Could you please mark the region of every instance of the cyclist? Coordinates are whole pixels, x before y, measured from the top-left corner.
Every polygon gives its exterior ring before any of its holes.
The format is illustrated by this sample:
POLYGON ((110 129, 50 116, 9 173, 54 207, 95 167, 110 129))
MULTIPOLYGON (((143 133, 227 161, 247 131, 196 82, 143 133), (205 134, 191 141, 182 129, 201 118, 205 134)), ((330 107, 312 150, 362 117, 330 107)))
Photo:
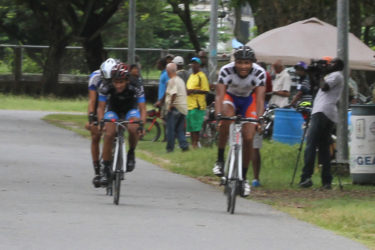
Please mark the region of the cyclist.
MULTIPOLYGON (((101 121, 104 117, 107 119, 116 118, 114 119, 137 120, 141 119, 144 123, 146 119, 146 111, 144 90, 143 86, 137 82, 131 82, 129 79, 128 66, 123 63, 119 63, 112 68, 111 75, 112 80, 111 84, 103 85, 99 92, 98 119, 101 121), (105 114, 106 103, 107 105, 107 111, 105 114)), ((101 174, 100 182, 103 187, 107 184, 107 176, 111 168, 112 160, 112 147, 116 132, 116 126, 112 123, 106 123, 104 127, 103 161, 103 166, 101 174)), ((129 140, 129 150, 127 154, 126 171, 129 172, 133 171, 135 164, 135 150, 139 137, 139 124, 128 124, 129 140)))
MULTIPOLYGON (((225 65, 220 69, 216 91, 216 97, 215 106, 216 112, 218 119, 221 115, 228 116, 240 115, 247 118, 260 118, 264 111, 265 87, 266 73, 262 67, 255 63, 256 59, 254 52, 249 46, 242 46, 235 50, 234 55, 235 61, 225 65), (256 96, 254 101, 251 95, 254 91, 256 96)), ((250 186, 246 178, 247 171, 251 156, 253 144, 253 138, 256 131, 256 127, 261 125, 250 123, 245 123, 242 130, 243 138, 243 180, 241 194, 243 196, 248 196, 250 192, 250 186)), ((218 158, 213 170, 214 174, 218 176, 223 176, 224 166, 224 152, 228 136, 230 121, 221 121, 219 131, 218 154, 218 158)))
POLYGON ((91 153, 95 175, 93 182, 95 187, 100 187, 100 166, 99 157, 100 151, 99 146, 101 135, 101 133, 98 128, 97 112, 98 102, 98 92, 99 88, 103 83, 111 80, 111 70, 114 65, 116 65, 116 61, 112 58, 108 58, 105 62, 102 63, 99 69, 91 73, 89 78, 88 89, 88 95, 89 99, 88 106, 88 121, 85 127, 90 131, 91 135, 91 153))

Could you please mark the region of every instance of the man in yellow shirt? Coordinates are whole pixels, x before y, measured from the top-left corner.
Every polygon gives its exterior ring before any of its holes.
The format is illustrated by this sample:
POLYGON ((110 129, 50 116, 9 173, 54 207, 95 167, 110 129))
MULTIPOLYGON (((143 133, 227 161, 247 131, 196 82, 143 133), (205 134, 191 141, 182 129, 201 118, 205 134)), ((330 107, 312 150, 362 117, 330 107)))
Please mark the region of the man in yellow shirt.
POLYGON ((207 78, 205 74, 200 70, 201 60, 197 57, 193 57, 191 60, 192 73, 188 79, 187 84, 187 102, 188 106, 187 125, 187 131, 191 133, 192 147, 197 149, 199 140, 199 133, 202 127, 204 119, 206 107, 206 102, 205 97, 209 90, 209 86, 207 78))

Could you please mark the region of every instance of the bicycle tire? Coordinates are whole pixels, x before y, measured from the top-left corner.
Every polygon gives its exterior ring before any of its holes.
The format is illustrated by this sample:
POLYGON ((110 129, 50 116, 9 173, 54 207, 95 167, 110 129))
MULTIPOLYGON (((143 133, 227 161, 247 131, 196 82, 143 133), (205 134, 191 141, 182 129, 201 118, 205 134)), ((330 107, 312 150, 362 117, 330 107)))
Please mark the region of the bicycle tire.
POLYGON ((116 173, 114 175, 114 184, 113 182, 114 188, 114 204, 118 205, 119 203, 120 198, 121 182, 121 172, 116 171, 116 173))
POLYGON ((154 123, 154 119, 150 118, 147 118, 145 125, 144 123, 145 135, 141 137, 141 140, 146 141, 151 141, 153 142, 158 141, 161 135, 161 130, 160 125, 156 120, 154 123))
POLYGON ((121 177, 122 171, 123 157, 121 148, 120 148, 118 153, 118 157, 116 166, 115 171, 113 174, 113 184, 114 194, 113 196, 114 200, 114 204, 119 205, 121 186, 121 177))
POLYGON ((238 166, 237 168, 239 153, 238 149, 235 149, 235 159, 233 173, 234 179, 229 180, 227 186, 228 184, 227 201, 227 212, 234 214, 236 202, 236 198, 238 193, 239 193, 239 187, 238 170, 238 166))

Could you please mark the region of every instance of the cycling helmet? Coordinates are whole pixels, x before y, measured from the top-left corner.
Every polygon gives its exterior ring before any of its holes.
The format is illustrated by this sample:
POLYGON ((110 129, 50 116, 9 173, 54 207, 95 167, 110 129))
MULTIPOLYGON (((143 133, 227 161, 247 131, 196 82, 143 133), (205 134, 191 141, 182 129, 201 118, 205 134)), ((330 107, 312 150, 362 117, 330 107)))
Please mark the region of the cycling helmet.
POLYGON ((171 61, 177 65, 183 66, 184 64, 184 60, 181 56, 177 56, 171 61))
POLYGON ((111 77, 111 71, 113 67, 117 64, 116 60, 112 58, 108 58, 106 61, 101 64, 100 68, 101 76, 105 79, 110 79, 111 77))
POLYGON ((235 50, 234 55, 235 60, 241 59, 246 60, 250 60, 254 62, 256 61, 256 59, 255 54, 253 49, 248 46, 241 46, 235 50))
POLYGON ((129 75, 128 66, 124 63, 120 62, 122 63, 119 63, 114 66, 113 67, 111 71, 111 78, 114 79, 128 79, 129 75))

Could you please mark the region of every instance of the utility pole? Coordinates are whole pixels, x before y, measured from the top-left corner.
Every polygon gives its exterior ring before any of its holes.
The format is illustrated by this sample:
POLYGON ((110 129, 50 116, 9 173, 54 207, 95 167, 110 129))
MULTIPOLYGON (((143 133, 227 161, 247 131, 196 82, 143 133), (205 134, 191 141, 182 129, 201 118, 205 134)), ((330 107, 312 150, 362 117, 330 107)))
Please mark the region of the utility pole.
POLYGON ((128 64, 134 64, 135 62, 135 35, 136 37, 135 28, 135 22, 136 4, 136 0, 129 0, 129 12, 128 31, 128 64))
POLYGON ((337 0, 337 28, 338 32, 337 57, 343 60, 345 65, 343 72, 344 78, 344 86, 339 103, 338 112, 339 117, 337 125, 337 161, 340 163, 348 163, 349 156, 348 145, 348 124, 347 120, 348 118, 347 114, 348 106, 348 78, 349 74, 348 51, 348 30, 349 4, 349 0, 337 0))
POLYGON ((216 81, 217 59, 217 34, 218 12, 218 0, 211 0, 211 4, 210 23, 210 27, 209 32, 210 30, 209 45, 209 79, 208 79, 210 84, 212 84, 216 81))

